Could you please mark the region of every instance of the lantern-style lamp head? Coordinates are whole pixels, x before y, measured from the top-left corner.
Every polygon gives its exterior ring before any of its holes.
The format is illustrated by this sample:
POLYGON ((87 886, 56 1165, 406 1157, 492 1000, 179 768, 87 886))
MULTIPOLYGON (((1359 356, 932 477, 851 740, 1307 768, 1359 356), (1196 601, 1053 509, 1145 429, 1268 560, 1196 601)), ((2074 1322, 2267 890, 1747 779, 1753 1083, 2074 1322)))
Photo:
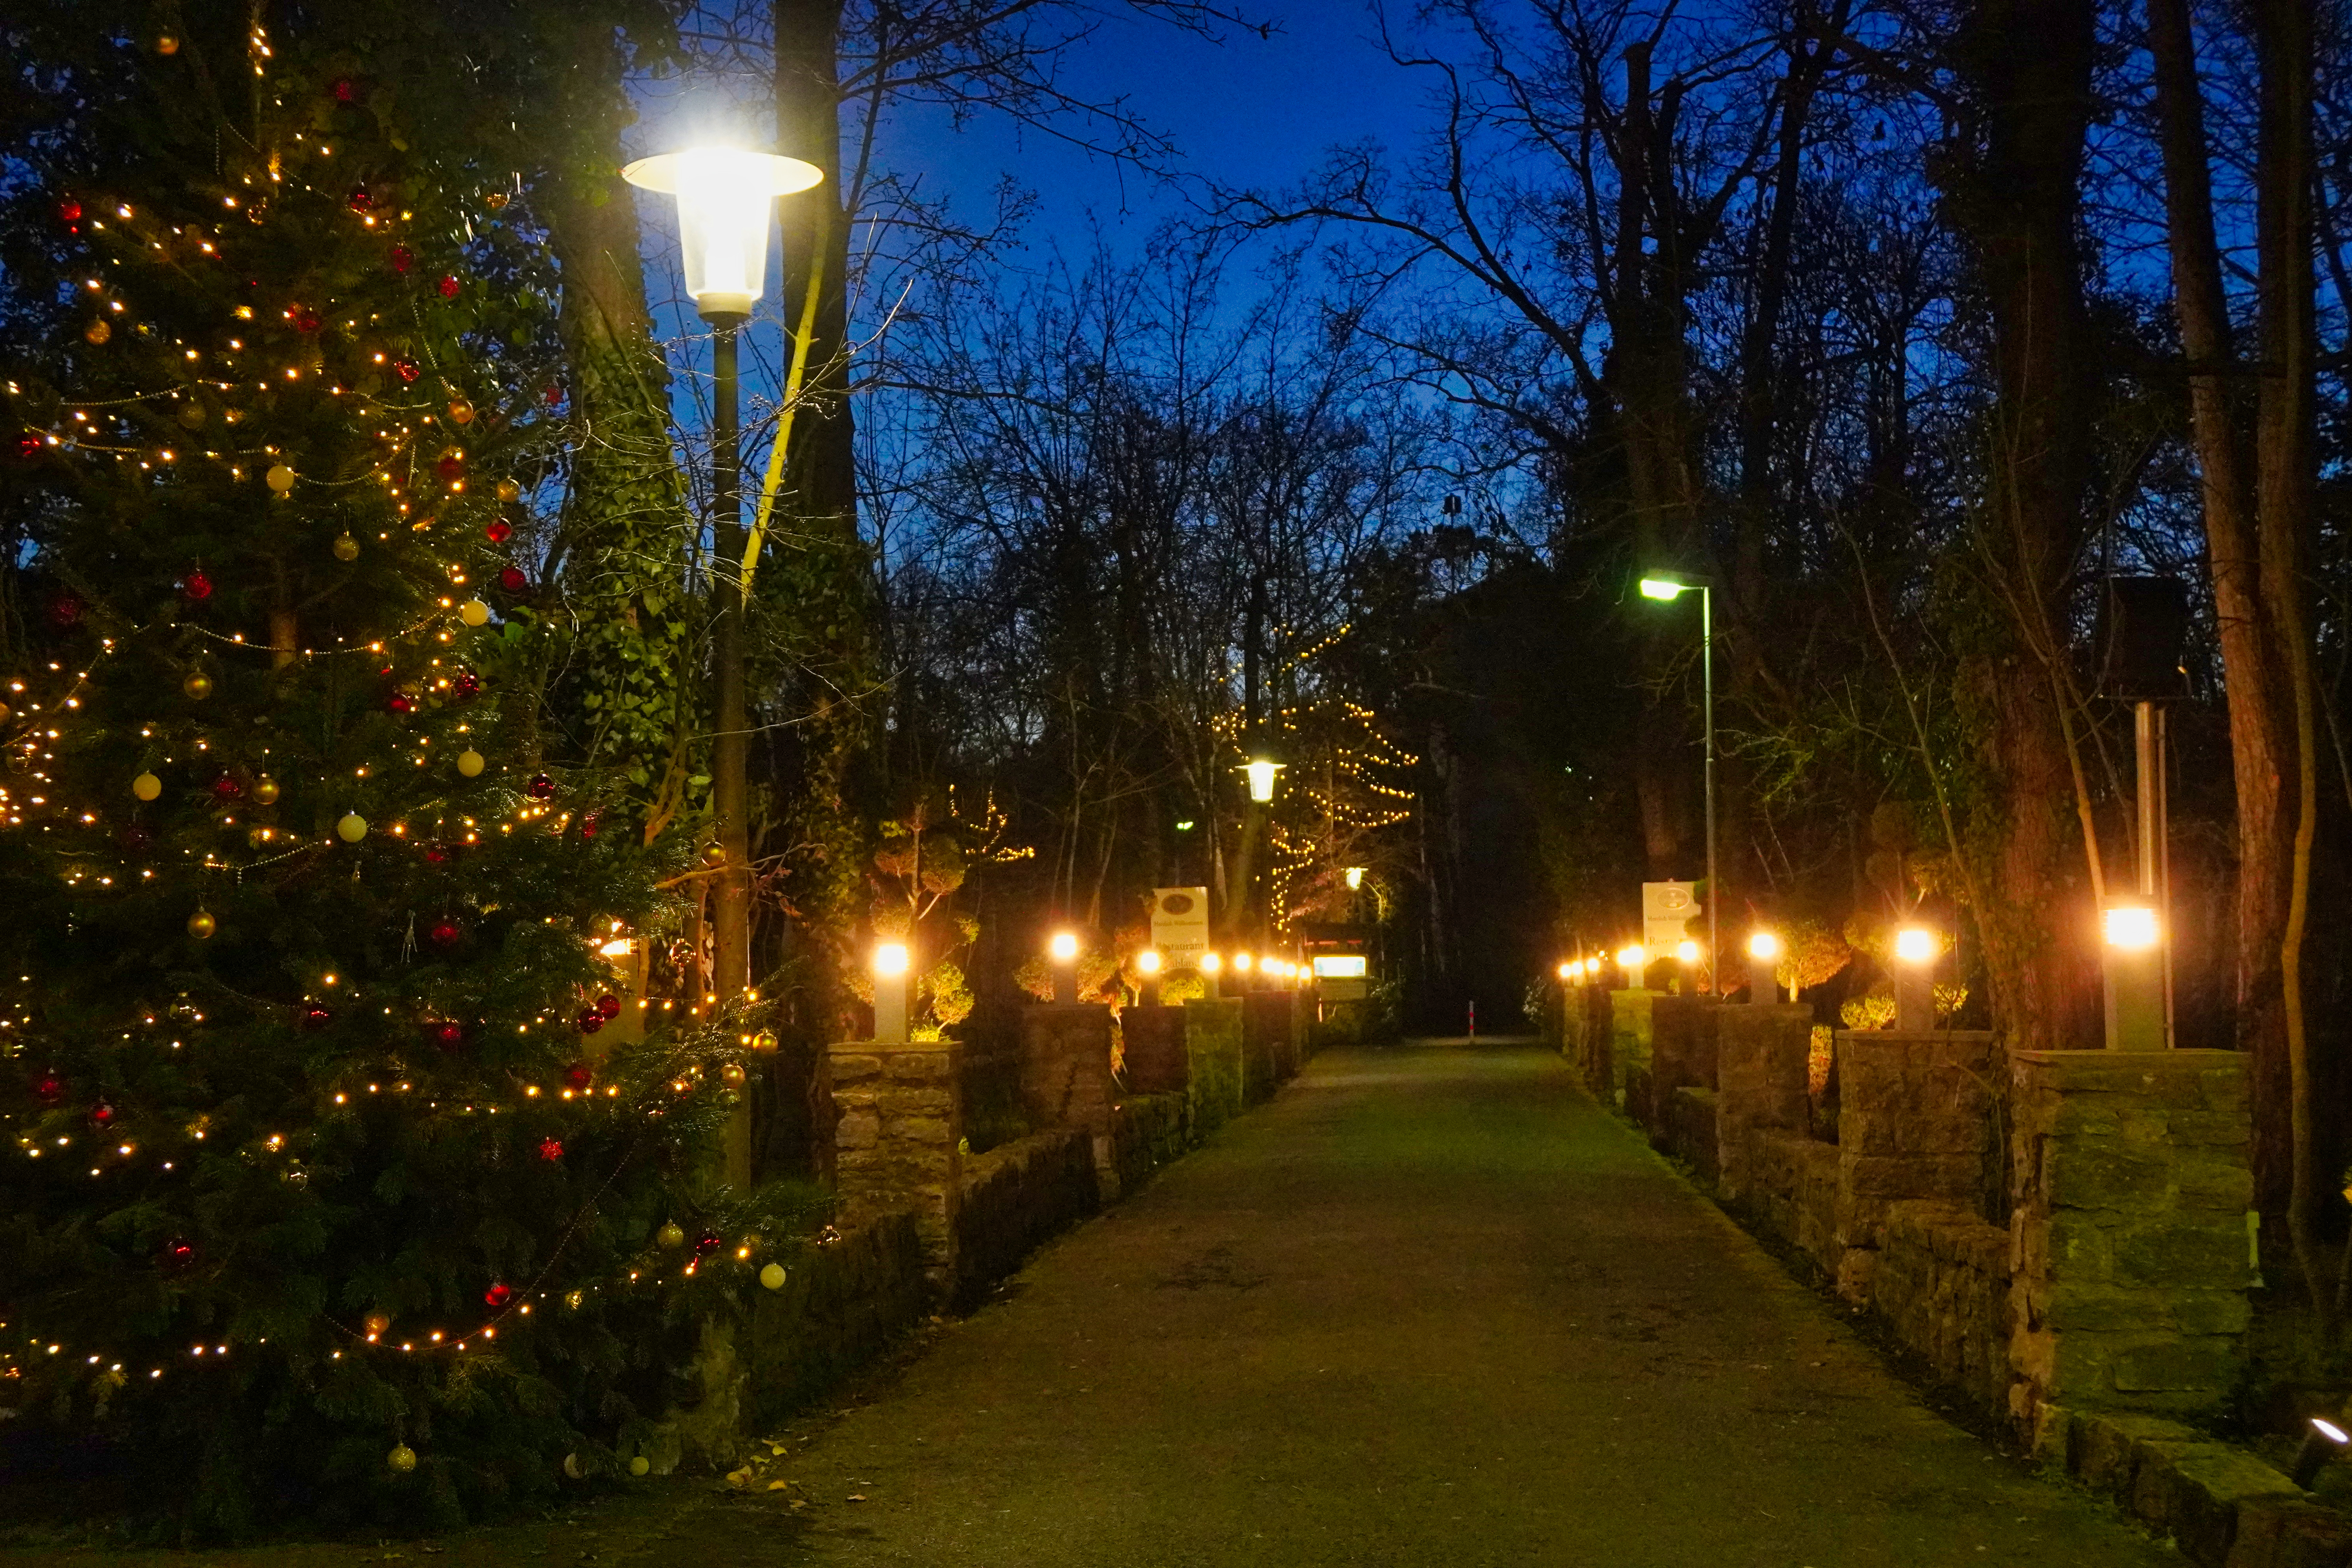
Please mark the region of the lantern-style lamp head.
POLYGON ((1360 889, 1366 872, 1366 867, 1349 867, 1344 869, 1345 885, 1349 890, 1352 891, 1360 889))
POLYGON ((1562 962, 1557 967, 1556 973, 1560 981, 1567 982, 1574 980, 1580 972, 1580 966, 1574 962, 1562 962))
POLYGON ((1223 962, 1220 955, 1213 951, 1202 954, 1197 965, 1201 973, 1213 977, 1219 973, 1223 966, 1223 962))
POLYGON ((686 286, 704 319, 722 322, 745 319, 762 292, 773 198, 814 188, 824 179, 820 168, 800 160, 725 147, 702 147, 636 160, 623 168, 623 177, 634 186, 676 196, 686 286))
POLYGON ((1630 975, 1638 976, 1646 966, 1648 959, 1646 949, 1638 942, 1621 949, 1616 956, 1619 963, 1630 975))
POLYGON ((1154 976, 1160 973, 1162 966, 1162 956, 1156 948, 1145 948, 1137 953, 1135 962, 1138 972, 1144 976, 1154 976))
POLYGON ((1048 943, 1048 957, 1056 965, 1068 965, 1075 963, 1078 955, 1078 941, 1075 932, 1066 930, 1053 932, 1048 943))
POLYGON ((1677 945, 1676 955, 1678 962, 1686 966, 1695 965, 1698 961, 1700 954, 1699 944, 1695 941, 1686 939, 1677 945))
POLYGON ((1237 973, 1247 973, 1253 968, 1254 955, 1244 950, 1235 953, 1233 960, 1233 966, 1237 973))
POLYGON ((2103 911, 2104 937, 2108 946, 2127 952, 2140 952, 2154 948, 2159 943, 2160 931, 2157 910, 2146 904, 2119 903, 2111 905, 2103 911))
POLYGON ((1781 940, 1771 931, 1759 931, 1750 935, 1747 946, 1748 955, 1756 960, 1769 962, 1779 958, 1782 951, 1781 940))
POLYGON ((910 953, 906 944, 898 942, 882 942, 874 951, 873 964, 874 973, 879 977, 889 978, 906 975, 910 966, 910 953))
POLYGON ((1269 803, 1274 797, 1276 775, 1286 764, 1259 756, 1250 761, 1243 770, 1247 775, 1250 797, 1255 803, 1269 803))
POLYGON ((1643 597, 1659 601, 1672 601, 1692 588, 1691 584, 1661 576, 1651 575, 1639 580, 1639 590, 1643 597))
POLYGON ((1897 960, 1911 965, 1925 965, 1932 963, 1939 955, 1942 944, 1937 932, 1930 928, 1914 925, 1902 928, 1896 932, 1893 952, 1897 960))

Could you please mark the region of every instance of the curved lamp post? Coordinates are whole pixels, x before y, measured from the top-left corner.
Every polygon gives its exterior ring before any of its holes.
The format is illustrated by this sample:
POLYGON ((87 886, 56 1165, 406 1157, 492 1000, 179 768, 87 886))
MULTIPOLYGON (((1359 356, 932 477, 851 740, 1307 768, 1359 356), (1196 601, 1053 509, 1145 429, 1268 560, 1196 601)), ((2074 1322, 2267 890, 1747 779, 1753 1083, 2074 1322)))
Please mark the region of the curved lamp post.
POLYGON ((1670 603, 1687 592, 1697 592, 1701 600, 1705 741, 1705 795, 1708 935, 1706 952, 1709 967, 1709 992, 1719 991, 1714 970, 1719 950, 1717 917, 1723 896, 1717 879, 1717 766, 1712 656, 1711 586, 1703 579, 1653 574, 1639 579, 1639 591, 1645 599, 1670 603))
MULTIPOLYGON (((714 332, 714 403, 712 440, 714 656, 717 692, 712 795, 722 856, 715 898, 715 994, 730 1002, 749 990, 751 891, 748 821, 748 725, 743 649, 741 578, 725 565, 740 560, 744 547, 740 504, 737 334, 762 292, 775 197, 812 188, 824 179, 820 168, 799 160, 724 147, 702 147, 636 160, 621 171, 630 185, 676 197, 686 288, 714 332)), ((752 1178, 750 1108, 738 1105, 726 1131, 725 1167, 729 1184, 745 1187, 752 1178)))

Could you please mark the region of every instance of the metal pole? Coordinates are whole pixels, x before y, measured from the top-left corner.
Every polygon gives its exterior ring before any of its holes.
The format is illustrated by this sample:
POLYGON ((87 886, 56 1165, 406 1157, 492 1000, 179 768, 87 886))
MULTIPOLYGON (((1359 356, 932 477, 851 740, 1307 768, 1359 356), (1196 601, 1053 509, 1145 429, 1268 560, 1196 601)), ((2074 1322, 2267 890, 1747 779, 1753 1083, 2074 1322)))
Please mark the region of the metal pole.
POLYGON ((1712 653, 1711 587, 1701 584, 1703 630, 1703 663, 1705 699, 1705 795, 1708 921, 1707 968, 1707 992, 1718 994, 1719 910, 1722 900, 1717 868, 1717 760, 1712 653))
POLYGON ((2158 757, 2157 706, 2153 701, 2140 701, 2135 707, 2135 732, 2137 781, 2136 809, 2137 839, 2137 893, 2152 900, 2158 890, 2158 845, 2162 833, 2159 801, 2161 766, 2158 757))
MULTIPOLYGON (((713 803, 723 857, 715 889, 715 989, 722 1007, 739 1000, 750 981, 747 710, 740 563, 744 546, 740 503, 738 334, 743 317, 711 317, 714 331, 713 494, 713 655, 717 689, 713 803)), ((725 1150, 727 1181, 740 1190, 749 1186, 752 1175, 751 1112, 748 1100, 737 1104, 726 1129, 725 1150)))

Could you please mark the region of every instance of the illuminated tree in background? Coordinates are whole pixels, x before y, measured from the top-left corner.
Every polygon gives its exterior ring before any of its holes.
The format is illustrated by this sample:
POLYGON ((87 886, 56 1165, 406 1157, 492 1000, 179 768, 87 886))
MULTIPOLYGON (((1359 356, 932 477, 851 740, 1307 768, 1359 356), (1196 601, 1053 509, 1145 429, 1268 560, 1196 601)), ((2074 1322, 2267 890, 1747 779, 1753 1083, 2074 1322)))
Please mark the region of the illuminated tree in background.
POLYGON ((516 470, 562 394, 549 384, 551 279, 496 178, 411 150, 417 113, 341 61, 234 18, 112 38, 85 13, 58 81, 85 97, 48 162, 16 181, 1 227, 15 302, 5 454, 31 616, 6 646, 0 896, 5 897, 0 1404, 24 1419, 97 1433, 148 1464, 194 1533, 230 1532, 279 1511, 431 1524, 631 1461, 667 1402, 677 1328, 769 1260, 784 1217, 698 1185, 699 1152, 742 1074, 738 1036, 646 1026, 615 964, 661 929, 659 847, 599 823, 625 781, 540 766, 530 684, 508 679, 502 615, 538 591, 516 531, 516 470))
MULTIPOLYGON (((1412 821, 1417 795, 1410 782, 1420 759, 1389 739, 1375 710, 1336 690, 1325 689, 1297 699, 1276 716, 1287 758, 1288 799, 1269 824, 1271 905, 1277 931, 1301 918, 1339 919, 1349 913, 1353 894, 1344 880, 1349 867, 1401 874, 1399 831, 1412 821)), ((1352 626, 1344 625, 1289 661, 1303 686, 1321 685, 1310 672, 1318 661, 1349 636, 1352 626)))

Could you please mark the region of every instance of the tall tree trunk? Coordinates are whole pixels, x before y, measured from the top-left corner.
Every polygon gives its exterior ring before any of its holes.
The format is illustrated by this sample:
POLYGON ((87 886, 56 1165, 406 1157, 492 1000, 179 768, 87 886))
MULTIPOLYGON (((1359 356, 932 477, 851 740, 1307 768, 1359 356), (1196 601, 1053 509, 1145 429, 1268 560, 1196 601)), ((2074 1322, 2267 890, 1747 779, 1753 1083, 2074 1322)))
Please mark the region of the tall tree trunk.
POLYGON ((2282 942, 2292 900, 2294 819, 2286 805, 2286 783, 2300 774, 2294 701, 2276 617, 2267 599, 2232 341, 2213 213, 2207 139, 2188 0, 2148 0, 2148 38, 2155 63, 2175 301, 2184 353, 2190 364, 2191 427, 2200 470, 2209 561, 2228 698, 2238 834, 2235 992, 2237 1041, 2253 1056, 2256 1203, 2265 1213, 2284 1214, 2292 1184, 2292 1096, 2282 983, 2282 942))
POLYGON ((2316 1265, 2315 1206, 2320 1195, 2314 1110, 2314 1064, 2305 1017, 2302 964, 2316 826, 2317 717, 2307 588, 2313 524, 2315 350, 2312 152, 2315 66, 2309 0, 2261 0, 2252 9, 2261 81, 2257 177, 2257 239, 2262 356, 2274 370, 2262 378, 2257 408, 2255 501, 2265 598, 2275 611, 2279 651, 2292 694, 2295 738, 2296 809, 2281 952, 2281 986, 2289 1086, 2289 1228, 2296 1257, 2317 1307, 2329 1310, 2316 1265))
POLYGON ((2089 500, 2091 375, 2077 237, 2094 49, 2093 0, 1977 0, 1952 45, 1952 59, 1982 124, 1978 153, 1944 175, 1955 212, 1972 243, 1992 318, 1995 396, 1987 447, 1989 490, 1978 531, 1985 574, 1986 626, 1963 675, 1982 730, 1984 764, 1997 792, 1993 819, 1979 825, 1992 839, 1992 908, 1979 910, 1996 1018, 2020 1048, 2045 1048, 2095 1044, 2095 965, 2089 946, 2096 915, 2085 906, 2075 832, 2074 773, 2051 662, 2067 658, 2063 596, 2089 500))

